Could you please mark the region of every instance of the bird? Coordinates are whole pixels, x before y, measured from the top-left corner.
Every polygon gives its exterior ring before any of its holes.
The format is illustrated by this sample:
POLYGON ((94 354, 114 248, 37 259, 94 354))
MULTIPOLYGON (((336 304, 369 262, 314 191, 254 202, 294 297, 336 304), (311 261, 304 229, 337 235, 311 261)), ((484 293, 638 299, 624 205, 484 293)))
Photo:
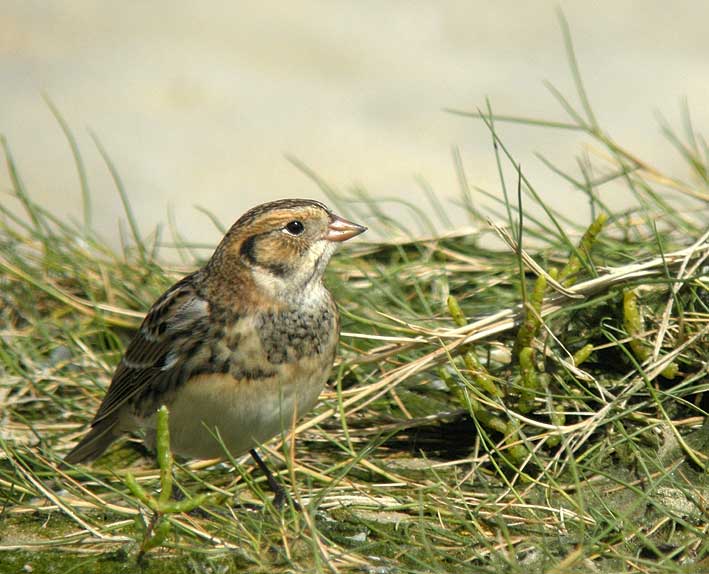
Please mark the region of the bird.
POLYGON ((331 372, 339 337, 340 316, 333 297, 322 281, 327 264, 339 245, 368 229, 338 216, 322 203, 311 199, 283 199, 258 205, 245 213, 229 229, 206 264, 170 287, 151 307, 116 368, 106 394, 91 423, 90 431, 63 459, 68 464, 88 463, 100 456, 118 437, 143 429, 147 448, 155 449, 157 410, 164 405, 169 409, 170 446, 173 453, 190 458, 215 458, 224 456, 224 446, 236 457, 249 451, 279 497, 280 487, 254 449, 287 428, 314 406, 331 372))

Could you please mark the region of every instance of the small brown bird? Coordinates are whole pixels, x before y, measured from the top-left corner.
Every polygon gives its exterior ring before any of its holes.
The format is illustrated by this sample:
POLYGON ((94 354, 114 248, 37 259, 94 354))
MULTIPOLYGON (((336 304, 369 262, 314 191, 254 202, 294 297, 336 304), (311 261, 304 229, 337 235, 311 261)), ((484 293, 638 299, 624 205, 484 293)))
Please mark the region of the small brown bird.
POLYGON ((334 214, 323 203, 301 199, 286 199, 260 205, 247 212, 229 230, 206 265, 173 285, 155 302, 126 351, 115 372, 106 395, 91 424, 91 430, 64 459, 71 464, 94 460, 120 435, 141 428, 146 430, 146 444, 153 449, 155 440, 156 410, 164 403, 170 411, 170 435, 173 452, 187 457, 206 458, 223 456, 223 450, 215 436, 215 430, 232 455, 237 456, 249 450, 261 467, 265 468, 254 448, 289 426, 313 407, 331 371, 339 335, 339 317, 336 305, 321 279, 329 260, 339 244, 367 230, 334 214))

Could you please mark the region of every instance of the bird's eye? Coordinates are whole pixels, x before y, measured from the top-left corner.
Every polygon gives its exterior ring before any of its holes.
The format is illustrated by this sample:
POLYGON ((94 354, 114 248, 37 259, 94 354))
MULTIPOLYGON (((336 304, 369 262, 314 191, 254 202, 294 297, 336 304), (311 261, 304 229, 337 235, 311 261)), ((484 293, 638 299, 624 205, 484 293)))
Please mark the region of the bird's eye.
POLYGON ((297 220, 295 220, 288 223, 284 228, 285 231, 291 235, 296 236, 302 234, 304 230, 304 226, 302 222, 297 220))

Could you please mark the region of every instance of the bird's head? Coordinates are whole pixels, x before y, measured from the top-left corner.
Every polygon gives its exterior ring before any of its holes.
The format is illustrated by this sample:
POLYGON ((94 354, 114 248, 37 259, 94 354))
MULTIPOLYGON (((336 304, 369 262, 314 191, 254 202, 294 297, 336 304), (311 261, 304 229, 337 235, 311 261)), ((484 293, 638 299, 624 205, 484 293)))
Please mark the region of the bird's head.
POLYGON ((300 294, 306 295, 312 287, 320 285, 323 274, 332 254, 341 243, 364 232, 366 228, 336 215, 320 202, 303 199, 284 199, 260 205, 246 212, 230 229, 215 252, 210 265, 218 265, 229 273, 248 274, 256 289, 262 290, 263 295, 280 298, 291 298, 300 294))

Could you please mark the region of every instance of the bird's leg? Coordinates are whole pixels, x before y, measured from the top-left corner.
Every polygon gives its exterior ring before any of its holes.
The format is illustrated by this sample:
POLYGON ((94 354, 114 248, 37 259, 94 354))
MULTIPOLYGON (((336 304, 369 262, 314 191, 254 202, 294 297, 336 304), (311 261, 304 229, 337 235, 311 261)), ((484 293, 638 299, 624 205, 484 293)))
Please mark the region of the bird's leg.
MULTIPOLYGON (((289 499, 288 493, 283 486, 273 475, 268 467, 258 454, 255 449, 251 449, 250 454, 262 472, 266 477, 269 487, 275 495, 273 502, 274 506, 278 509, 282 508, 283 506, 289 499)), ((295 501, 292 501, 294 506, 297 510, 301 510, 299 506, 295 501)))

